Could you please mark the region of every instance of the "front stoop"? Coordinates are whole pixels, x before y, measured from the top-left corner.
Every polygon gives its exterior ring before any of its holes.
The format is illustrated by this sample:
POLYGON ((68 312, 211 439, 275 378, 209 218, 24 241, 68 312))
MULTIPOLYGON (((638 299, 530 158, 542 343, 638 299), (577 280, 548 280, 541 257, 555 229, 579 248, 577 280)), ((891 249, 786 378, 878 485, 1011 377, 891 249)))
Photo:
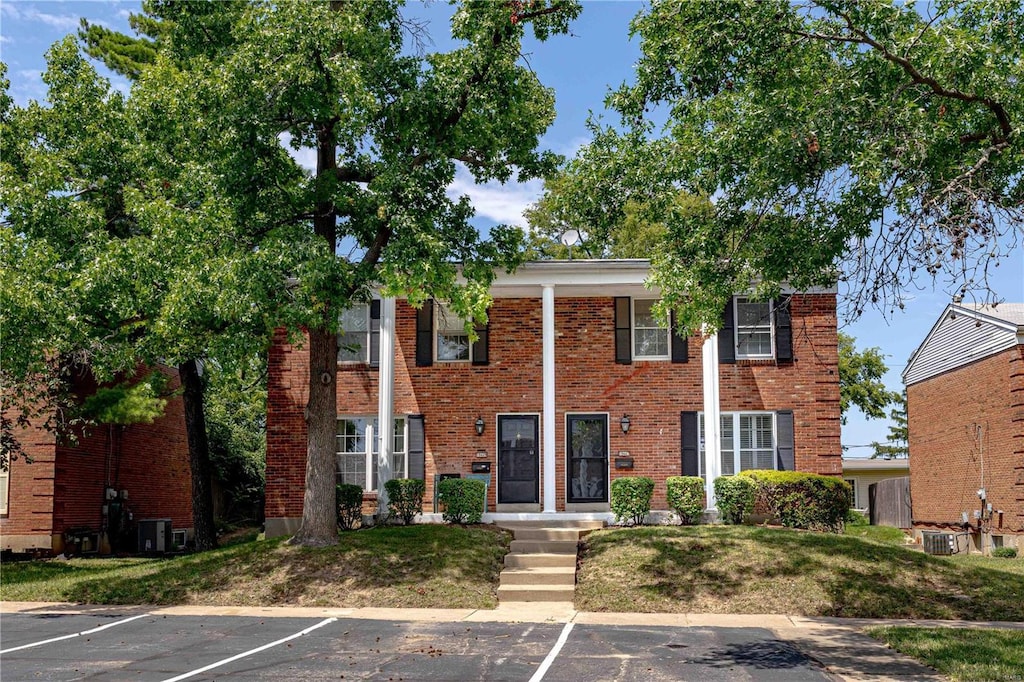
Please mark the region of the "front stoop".
POLYGON ((499 602, 573 602, 578 543, 579 537, 604 524, 599 522, 595 523, 568 524, 561 522, 556 524, 518 523, 500 524, 515 534, 510 546, 510 553, 505 556, 505 568, 501 571, 498 592, 499 602))

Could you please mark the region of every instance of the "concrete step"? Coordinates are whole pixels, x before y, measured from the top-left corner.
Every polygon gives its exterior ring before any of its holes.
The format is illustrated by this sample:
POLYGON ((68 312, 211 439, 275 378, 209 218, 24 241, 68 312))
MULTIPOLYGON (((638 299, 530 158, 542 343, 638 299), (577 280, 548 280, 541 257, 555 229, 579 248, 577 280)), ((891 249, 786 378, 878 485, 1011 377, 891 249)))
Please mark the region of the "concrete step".
POLYGON ((600 520, 547 519, 538 521, 500 521, 496 523, 499 527, 513 531, 520 528, 569 528, 583 531, 604 528, 607 522, 600 520))
POLYGON ((579 541, 580 533, 579 529, 559 528, 518 528, 513 531, 516 540, 566 540, 579 541))
POLYGON ((577 555, 578 540, 521 540, 517 539, 510 542, 510 551, 513 553, 524 554, 543 553, 566 554, 577 555))
POLYGON ((502 585, 497 589, 499 602, 572 602, 574 598, 574 585, 543 585, 539 586, 511 585, 502 585))
POLYGON ((531 568, 554 567, 570 567, 575 571, 577 559, 576 554, 570 554, 562 553, 558 554, 540 553, 532 554, 509 554, 505 555, 504 560, 505 566, 511 568, 531 568))
POLYGON ((545 585, 575 585, 575 566, 570 566, 558 567, 532 567, 528 568, 506 567, 500 574, 500 585, 528 585, 532 586, 545 585))

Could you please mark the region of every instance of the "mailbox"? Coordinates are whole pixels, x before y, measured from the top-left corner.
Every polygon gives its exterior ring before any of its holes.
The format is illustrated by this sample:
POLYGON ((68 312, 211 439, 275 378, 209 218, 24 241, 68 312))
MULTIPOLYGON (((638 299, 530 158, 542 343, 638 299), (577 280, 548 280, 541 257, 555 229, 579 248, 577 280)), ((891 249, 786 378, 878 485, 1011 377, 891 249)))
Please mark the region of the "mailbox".
POLYGON ((471 467, 472 473, 491 473, 491 461, 475 461, 471 463, 471 467))

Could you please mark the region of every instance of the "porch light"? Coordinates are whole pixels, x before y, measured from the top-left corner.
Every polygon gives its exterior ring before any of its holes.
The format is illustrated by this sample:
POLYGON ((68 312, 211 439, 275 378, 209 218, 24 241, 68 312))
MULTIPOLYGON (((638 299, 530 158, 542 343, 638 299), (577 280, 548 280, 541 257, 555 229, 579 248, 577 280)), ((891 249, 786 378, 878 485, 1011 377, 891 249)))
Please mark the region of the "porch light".
POLYGON ((629 431, 631 424, 629 416, 624 414, 620 420, 620 426, 623 433, 625 434, 629 431))
POLYGON ((484 432, 485 426, 485 422, 479 414, 475 422, 475 426, 476 432, 478 436, 482 436, 484 432))

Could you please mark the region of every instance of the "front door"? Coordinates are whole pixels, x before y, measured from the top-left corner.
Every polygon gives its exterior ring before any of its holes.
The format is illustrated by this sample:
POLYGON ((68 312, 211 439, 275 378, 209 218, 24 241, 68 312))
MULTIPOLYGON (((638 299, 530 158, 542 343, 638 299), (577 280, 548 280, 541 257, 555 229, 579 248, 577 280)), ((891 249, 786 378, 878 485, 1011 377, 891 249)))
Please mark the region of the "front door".
POLYGON ((498 415, 498 479, 497 500, 498 504, 539 503, 539 417, 535 415, 498 415))
POLYGON ((566 432, 567 440, 566 449, 567 503, 601 503, 608 502, 608 417, 604 414, 571 414, 566 416, 567 424, 566 432))

